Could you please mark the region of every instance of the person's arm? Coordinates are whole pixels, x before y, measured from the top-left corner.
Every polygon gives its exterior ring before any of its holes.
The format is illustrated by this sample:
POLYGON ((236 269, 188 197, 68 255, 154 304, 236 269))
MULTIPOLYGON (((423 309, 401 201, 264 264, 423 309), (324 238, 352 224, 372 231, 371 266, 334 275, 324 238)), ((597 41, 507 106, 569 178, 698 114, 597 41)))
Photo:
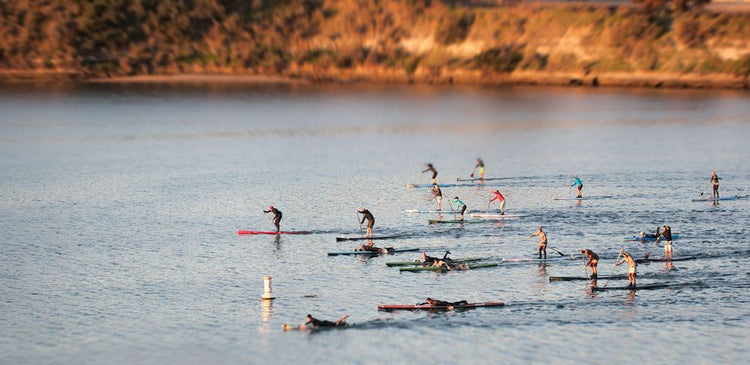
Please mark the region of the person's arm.
POLYGON ((360 223, 360 224, 364 223, 364 222, 366 218, 366 216, 363 212, 362 217, 362 219, 360 223))
POLYGON ((272 211, 268 210, 263 210, 264 213, 269 213, 272 211))

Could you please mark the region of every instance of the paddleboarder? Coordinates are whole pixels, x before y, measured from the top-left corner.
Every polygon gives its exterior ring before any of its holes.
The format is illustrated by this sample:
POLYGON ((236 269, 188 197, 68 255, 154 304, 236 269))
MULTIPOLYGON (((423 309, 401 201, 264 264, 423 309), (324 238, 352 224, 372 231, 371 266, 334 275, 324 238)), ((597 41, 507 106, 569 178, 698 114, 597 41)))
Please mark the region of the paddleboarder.
POLYGON ((442 192, 438 184, 434 184, 433 188, 431 188, 434 200, 435 199, 436 199, 437 205, 437 211, 441 211, 442 192))
POLYGON ((491 192, 494 196, 491 200, 490 198, 488 205, 493 201, 496 200, 500 203, 500 207, 501 215, 504 215, 505 199, 503 195, 501 194, 499 190, 496 190, 491 192))
POLYGON ((349 315, 342 315, 338 320, 334 321, 323 320, 319 320, 313 317, 309 314, 307 314, 306 319, 305 325, 309 326, 313 328, 321 328, 340 327, 347 326, 346 319, 349 315))
POLYGON ((657 244, 661 238, 664 238, 665 258, 667 260, 672 260, 673 256, 672 237, 671 231, 671 227, 667 225, 664 225, 662 230, 656 240, 657 244))
POLYGON ((361 225, 366 220, 368 221, 366 229, 366 237, 370 237, 371 238, 373 236, 372 231, 373 226, 375 221, 374 217, 369 210, 365 209, 364 207, 357 211, 362 214, 362 219, 360 222, 361 225))
POLYGON ((634 258, 628 253, 621 248, 621 253, 623 258, 619 262, 614 265, 618 266, 623 263, 627 263, 629 265, 628 278, 628 283, 629 281, 628 287, 636 288, 636 272, 637 264, 634 258))
POLYGON ((599 260, 599 256, 596 253, 589 249, 581 249, 581 253, 588 258, 588 262, 584 265, 587 269, 590 267, 592 272, 591 279, 597 279, 597 265, 599 260))
POLYGON ((282 212, 270 205, 269 210, 263 210, 264 214, 270 213, 274 213, 274 217, 272 221, 276 228, 276 233, 279 234, 280 230, 280 222, 282 218, 282 212))
POLYGON ((544 257, 544 259, 546 259, 546 255, 547 239, 546 233, 543 231, 543 227, 541 226, 540 225, 537 232, 531 234, 530 237, 537 236, 539 237, 539 259, 542 259, 542 253, 544 257))
POLYGON ((577 198, 582 198, 582 191, 583 185, 581 181, 576 174, 573 177, 573 182, 571 185, 571 187, 576 187, 577 193, 577 198))
POLYGON ((427 169, 421 172, 424 173, 429 171, 433 172, 432 173, 431 183, 434 185, 437 184, 436 178, 438 174, 438 173, 434 167, 431 163, 426 163, 427 169))
MULTIPOLYGON (((479 179, 482 180, 483 180, 484 176, 484 173, 485 169, 483 160, 481 158, 477 158, 476 163, 474 170, 476 170, 478 167, 479 179)), ((472 172, 473 173, 469 176, 473 178, 474 177, 474 173, 472 172)))
POLYGON ((420 303, 417 305, 427 305, 445 307, 451 307, 459 305, 469 305, 468 301, 464 300, 454 302, 450 302, 434 299, 428 297, 424 303, 420 303))
POLYGON ((719 178, 717 175, 716 170, 713 170, 711 175, 709 184, 713 184, 713 198, 715 199, 719 198, 719 178))
POLYGON ((456 209, 460 214, 460 220, 463 221, 464 219, 464 214, 467 208, 467 207, 456 195, 453 199, 453 200, 456 204, 456 209))

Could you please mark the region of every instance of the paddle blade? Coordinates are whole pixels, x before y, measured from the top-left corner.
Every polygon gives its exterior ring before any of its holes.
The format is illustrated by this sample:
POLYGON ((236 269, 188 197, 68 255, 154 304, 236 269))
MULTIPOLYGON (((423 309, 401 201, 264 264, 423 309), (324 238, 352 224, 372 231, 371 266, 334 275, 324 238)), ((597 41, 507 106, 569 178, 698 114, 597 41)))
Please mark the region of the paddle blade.
POLYGON ((470 177, 473 178, 474 177, 474 173, 470 174, 470 177))

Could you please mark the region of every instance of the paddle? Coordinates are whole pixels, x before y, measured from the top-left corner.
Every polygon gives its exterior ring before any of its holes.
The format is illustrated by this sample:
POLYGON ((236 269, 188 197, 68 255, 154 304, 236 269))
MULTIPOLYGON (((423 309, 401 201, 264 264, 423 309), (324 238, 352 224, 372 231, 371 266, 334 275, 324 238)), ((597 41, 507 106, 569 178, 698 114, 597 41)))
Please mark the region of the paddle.
POLYGON ((570 197, 570 196, 572 192, 572 178, 574 177, 570 176, 568 181, 569 189, 568 197, 570 197))
POLYGON ((546 247, 558 253, 559 255, 564 257, 568 255, 562 253, 556 249, 548 246, 546 247))
POLYGON ((449 202, 449 208, 450 206, 452 213, 453 211, 454 219, 454 220, 457 219, 456 214, 456 212, 452 205, 452 201, 451 200, 447 201, 449 202))
POLYGON ((606 282, 605 281, 604 287, 607 287, 607 285, 618 262, 623 250, 621 249, 616 260, 615 259, 615 263, 612 268, 606 282))
POLYGON ((656 238, 655 242, 651 246, 644 256, 645 261, 646 260, 649 258, 651 250, 657 245, 659 241, 661 236, 660 236, 656 238))
POLYGON ((273 219, 266 214, 271 213, 269 212, 265 212, 264 210, 264 216, 271 222, 275 229, 275 224, 273 223, 273 219))
POLYGON ((492 199, 488 200, 487 211, 488 215, 490 212, 490 206, 491 200, 492 199))
MULTIPOLYGON (((584 269, 585 275, 583 276, 589 278, 588 270, 588 266, 586 260, 586 256, 584 253, 582 256, 582 259, 584 263, 584 269)), ((581 247, 580 252, 583 252, 583 250, 581 247)))

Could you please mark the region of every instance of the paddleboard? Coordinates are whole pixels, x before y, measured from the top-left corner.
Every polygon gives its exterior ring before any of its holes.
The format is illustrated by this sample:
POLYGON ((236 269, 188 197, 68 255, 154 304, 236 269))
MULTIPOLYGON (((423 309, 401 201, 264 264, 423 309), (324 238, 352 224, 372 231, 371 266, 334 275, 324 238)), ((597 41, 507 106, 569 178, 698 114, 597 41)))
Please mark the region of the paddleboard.
POLYGON ((571 260, 575 260, 579 258, 568 256, 554 256, 548 255, 548 258, 544 259, 532 258, 503 258, 502 261, 504 263, 539 263, 561 261, 571 260))
POLYGON ((465 305, 447 306, 418 305, 379 305, 378 310, 388 311, 397 310, 440 310, 463 309, 468 309, 484 307, 497 307, 504 306, 504 302, 482 302, 478 303, 470 303, 465 305))
POLYGON ((687 256, 683 257, 676 257, 670 260, 660 257, 659 258, 637 259, 636 260, 637 263, 658 262, 677 261, 682 261, 695 260, 698 258, 695 256, 687 256))
POLYGON ((278 232, 274 231, 257 231, 239 230, 237 235, 258 235, 263 234, 267 235, 286 234, 299 234, 301 235, 310 234, 313 232, 307 231, 282 231, 278 232))
POLYGON ((692 199, 693 202, 698 202, 707 201, 711 202, 720 201, 732 200, 743 199, 748 197, 748 195, 739 196, 735 195, 730 195, 732 196, 727 196, 716 198, 711 197, 699 198, 692 199))
MULTIPOLYGON (((404 272, 411 272, 432 271, 440 271, 444 272, 449 270, 444 267, 429 267, 418 266, 414 267, 403 267, 398 270, 404 272)), ((450 271, 460 271, 484 268, 495 267, 499 265, 496 263, 484 263, 482 264, 469 264, 467 269, 455 268, 450 271)))
POLYGON ((610 195, 608 196, 584 196, 580 198, 574 197, 554 197, 553 200, 589 200, 606 199, 614 197, 610 195))
POLYGON ((481 220, 460 220, 456 219, 452 220, 430 219, 429 221, 428 219, 428 224, 465 224, 482 223, 487 221, 481 220))
POLYGON ((645 290, 658 289, 684 285, 679 283, 653 283, 647 284, 638 285, 635 287, 626 286, 610 287, 592 287, 591 289, 594 291, 622 290, 645 290))
MULTIPOLYGON (((390 262, 386 262, 386 266, 390 267, 407 266, 415 266, 422 265, 423 260, 415 260, 413 261, 390 262)), ((475 257, 470 258, 464 258, 450 259, 450 262, 458 262, 463 263, 470 262, 474 262, 483 260, 485 258, 475 257)))
POLYGON ((387 248, 382 248, 378 251, 352 251, 334 252, 330 252, 326 254, 330 256, 343 255, 372 255, 389 254, 405 252, 410 252, 419 251, 419 248, 403 248, 399 249, 387 248))
POLYGON ((370 238, 360 236, 346 237, 336 237, 336 241, 347 241, 368 240, 374 240, 393 239, 403 237, 403 236, 396 235, 393 235, 389 236, 374 236, 370 238))
MULTIPOLYGON (((549 282, 567 281, 588 280, 593 280, 589 277, 571 276, 550 276, 548 278, 549 282)), ((611 279, 615 280, 616 279, 626 279, 629 277, 626 275, 614 275, 610 276, 600 276, 597 278, 598 280, 611 279)))
POLYGON ((488 213, 473 213, 469 216, 473 218, 484 219, 512 219, 525 217, 528 215, 520 214, 510 214, 488 213))

